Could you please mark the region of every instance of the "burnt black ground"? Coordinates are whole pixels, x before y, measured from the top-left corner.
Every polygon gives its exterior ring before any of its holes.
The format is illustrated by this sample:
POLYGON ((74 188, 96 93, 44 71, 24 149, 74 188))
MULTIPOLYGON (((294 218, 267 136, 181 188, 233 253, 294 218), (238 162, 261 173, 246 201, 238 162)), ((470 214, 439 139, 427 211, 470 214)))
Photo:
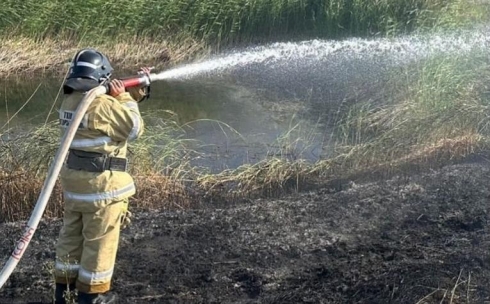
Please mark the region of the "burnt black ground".
MULTIPOLYGON (((264 199, 226 206, 208 206, 198 210, 171 212, 137 212, 131 227, 123 231, 114 279, 114 288, 124 299, 121 303, 481 303, 490 302, 490 234, 489 229, 490 165, 479 163, 447 166, 439 170, 362 184, 346 183, 341 190, 325 188, 276 200, 264 199)), ((44 220, 24 257, 0 294, 0 303, 24 303, 35 300, 48 301, 51 287, 49 269, 52 265, 54 243, 60 227, 60 220, 44 220)), ((20 236, 22 223, 0 224, 0 260, 2 264, 11 251, 16 237, 20 236)))

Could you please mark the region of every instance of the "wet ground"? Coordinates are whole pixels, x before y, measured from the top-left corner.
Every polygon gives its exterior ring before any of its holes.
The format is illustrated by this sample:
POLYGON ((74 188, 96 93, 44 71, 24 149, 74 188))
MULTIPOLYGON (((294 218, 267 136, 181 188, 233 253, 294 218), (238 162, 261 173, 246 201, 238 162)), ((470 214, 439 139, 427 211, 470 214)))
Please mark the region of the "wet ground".
MULTIPOLYGON (((346 183, 334 189, 329 187, 276 200, 257 200, 225 207, 209 205, 203 209, 177 212, 137 212, 132 226, 123 232, 114 279, 114 288, 123 298, 122 303, 481 303, 490 303, 490 233, 489 229, 490 165, 481 163, 448 166, 440 170, 368 183, 346 183)), ((42 223, 23 259, 0 294, 0 303, 25 303, 36 300, 48 301, 51 287, 49 269, 52 264, 54 243, 60 227, 59 220, 47 220, 42 223)), ((13 248, 14 237, 20 235, 21 223, 0 224, 0 260, 2 264, 13 248)))

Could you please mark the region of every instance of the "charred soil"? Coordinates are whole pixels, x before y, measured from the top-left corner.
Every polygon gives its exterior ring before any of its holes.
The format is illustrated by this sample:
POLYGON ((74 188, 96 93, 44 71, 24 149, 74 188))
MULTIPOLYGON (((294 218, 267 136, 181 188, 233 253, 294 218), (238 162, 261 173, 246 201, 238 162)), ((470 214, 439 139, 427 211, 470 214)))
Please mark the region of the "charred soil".
MULTIPOLYGON (((484 303, 490 300, 490 234, 488 225, 490 189, 490 165, 480 164, 450 165, 437 171, 394 177, 386 180, 357 184, 350 182, 336 188, 325 188, 293 195, 277 200, 262 199, 227 206, 208 204, 201 209, 181 211, 137 211, 131 227, 123 230, 112 288, 120 295, 121 303, 484 303)), ((50 270, 54 259, 53 249, 61 224, 61 220, 44 220, 16 270, 0 293, 0 303, 25 303, 42 300, 48 303, 52 290, 50 270)), ((6 223, 0 225, 0 260, 2 264, 10 253, 24 223, 6 223)))

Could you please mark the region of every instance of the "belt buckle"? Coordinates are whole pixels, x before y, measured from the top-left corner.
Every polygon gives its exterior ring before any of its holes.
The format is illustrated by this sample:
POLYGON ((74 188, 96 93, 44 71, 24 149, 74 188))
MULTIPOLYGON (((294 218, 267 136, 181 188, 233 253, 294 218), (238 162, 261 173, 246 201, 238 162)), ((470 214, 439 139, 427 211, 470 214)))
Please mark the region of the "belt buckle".
POLYGON ((120 171, 125 172, 127 171, 128 163, 126 158, 123 158, 111 157, 108 159, 109 163, 108 170, 120 171))

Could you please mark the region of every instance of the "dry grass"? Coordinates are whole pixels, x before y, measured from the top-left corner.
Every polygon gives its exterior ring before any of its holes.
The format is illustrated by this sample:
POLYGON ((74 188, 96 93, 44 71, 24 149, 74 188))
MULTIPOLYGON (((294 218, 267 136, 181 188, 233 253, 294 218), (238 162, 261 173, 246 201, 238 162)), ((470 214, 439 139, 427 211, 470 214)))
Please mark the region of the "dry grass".
MULTIPOLYGON (((45 176, 41 175, 33 176, 31 172, 12 172, 3 174, 0 178, 0 222, 22 220, 28 219, 36 203, 44 182, 45 176)), ((162 175, 156 175, 154 176, 139 176, 135 178, 138 193, 131 202, 131 208, 158 209, 187 209, 199 202, 187 192, 181 182, 171 180, 167 177, 162 175)), ((62 193, 59 183, 57 183, 49 200, 44 216, 51 218, 61 217, 63 212, 64 207, 62 193)))
POLYGON ((465 269, 461 269, 457 277, 453 277, 452 281, 456 280, 453 286, 445 289, 440 287, 431 287, 432 291, 422 298, 415 303, 418 304, 441 303, 455 304, 458 303, 464 304, 463 303, 467 304, 471 303, 471 293, 475 291, 475 286, 471 283, 472 275, 471 270, 463 274, 464 270, 465 269))
POLYGON ((137 190, 137 194, 133 199, 131 205, 137 208, 152 209, 189 209, 199 203, 195 198, 193 200, 193 192, 188 189, 187 188, 182 180, 177 180, 161 174, 153 173, 152 175, 142 176, 136 176, 135 179, 137 190))
MULTIPOLYGON (((34 174, 32 172, 18 171, 12 172, 3 172, 0 177, 0 222, 12 220, 26 220, 34 208, 36 202, 43 185, 44 178, 34 174)), ((49 217, 57 217, 61 215, 63 210, 61 189, 58 183, 52 193, 45 215, 49 217)))
MULTIPOLYGON (((418 166, 419 168, 438 167, 451 161, 460 160, 469 155, 490 148, 489 141, 475 133, 465 137, 443 140, 399 158, 379 163, 358 163, 357 151, 314 163, 309 163, 303 160, 292 161, 278 158, 269 159, 253 165, 245 165, 234 170, 229 170, 216 174, 208 174, 195 170, 186 174, 187 179, 179 178, 174 174, 166 175, 165 173, 157 172, 134 176, 138 192, 132 199, 131 208, 181 210, 197 207, 208 201, 234 202, 261 197, 278 197, 285 194, 314 187, 323 187, 333 180, 354 178, 366 174, 389 174, 418 166)), ((45 178, 43 174, 33 175, 32 172, 18 171, 0 175, 0 222, 27 219, 33 209, 45 178)), ((46 210, 45 217, 58 217, 62 215, 63 205, 61 190, 58 184, 54 190, 46 210)), ((189 168, 174 168, 174 170, 189 170, 189 168)))
POLYGON ((42 40, 24 37, 0 37, 0 76, 7 77, 17 75, 26 76, 46 72, 60 74, 66 73, 70 61, 74 55, 80 48, 89 47, 94 47, 107 54, 113 64, 123 70, 135 70, 141 66, 154 66, 159 69, 194 58, 200 54, 204 54, 206 50, 203 43, 190 39, 186 39, 179 43, 172 43, 165 41, 157 41, 144 38, 130 37, 124 41, 114 41, 110 43, 96 44, 81 43, 68 39, 55 39, 47 38, 42 40))
POLYGON ((436 142, 416 147, 412 147, 412 151, 401 156, 396 157, 392 157, 385 155, 376 160, 367 161, 363 159, 364 153, 362 146, 357 147, 348 154, 340 156, 336 159, 337 168, 340 168, 342 173, 340 178, 353 178, 371 175, 389 176, 389 175, 414 171, 426 170, 432 168, 439 168, 450 163, 456 163, 476 154, 490 150, 490 142, 488 137, 485 137, 480 134, 468 134, 454 138, 441 139, 436 142))

